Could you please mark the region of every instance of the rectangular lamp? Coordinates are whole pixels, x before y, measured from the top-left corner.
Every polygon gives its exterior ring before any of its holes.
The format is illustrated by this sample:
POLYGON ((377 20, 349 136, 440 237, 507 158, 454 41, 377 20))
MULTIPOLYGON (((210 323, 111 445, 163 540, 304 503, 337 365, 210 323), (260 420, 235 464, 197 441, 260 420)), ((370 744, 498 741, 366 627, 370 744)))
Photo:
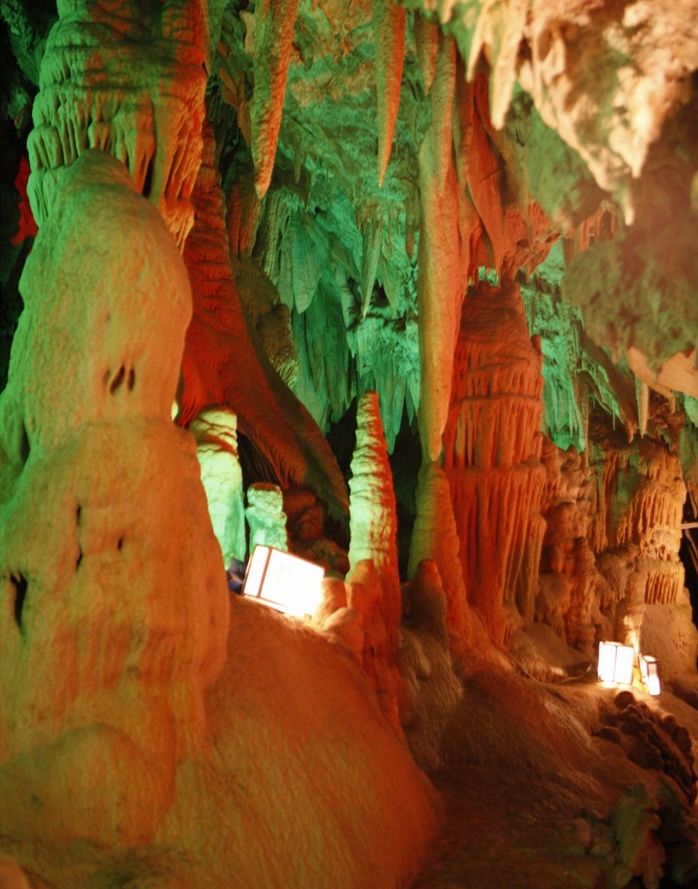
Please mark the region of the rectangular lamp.
POLYGON ((604 684, 632 684, 635 655, 633 647, 610 641, 601 641, 599 645, 598 664, 598 677, 604 684))
POLYGON ((323 567, 291 554, 269 546, 257 545, 249 561, 242 590, 243 594, 281 612, 300 617, 314 614, 322 600, 322 581, 325 572, 323 567))
POLYGON ((660 695, 661 687, 658 671, 658 663, 656 658, 651 656, 640 655, 640 669, 643 681, 649 694, 653 696, 660 695))

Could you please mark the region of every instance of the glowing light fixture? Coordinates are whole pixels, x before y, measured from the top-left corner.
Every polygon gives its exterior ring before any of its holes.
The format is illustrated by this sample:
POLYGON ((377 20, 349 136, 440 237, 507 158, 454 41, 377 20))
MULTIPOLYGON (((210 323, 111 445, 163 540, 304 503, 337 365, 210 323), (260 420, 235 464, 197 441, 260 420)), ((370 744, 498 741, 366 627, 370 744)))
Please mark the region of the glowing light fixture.
POLYGON ((635 655, 633 647, 610 641, 601 641, 599 645, 598 664, 598 677, 605 684, 632 684, 635 655))
POLYGON ((645 685, 649 694, 655 696, 660 694, 661 688, 658 672, 658 663, 656 658, 651 656, 640 655, 640 671, 645 685))
POLYGON ((270 546, 257 545, 249 561, 242 590, 243 594, 279 611, 296 616, 312 615, 322 602, 322 583, 325 568, 270 546))

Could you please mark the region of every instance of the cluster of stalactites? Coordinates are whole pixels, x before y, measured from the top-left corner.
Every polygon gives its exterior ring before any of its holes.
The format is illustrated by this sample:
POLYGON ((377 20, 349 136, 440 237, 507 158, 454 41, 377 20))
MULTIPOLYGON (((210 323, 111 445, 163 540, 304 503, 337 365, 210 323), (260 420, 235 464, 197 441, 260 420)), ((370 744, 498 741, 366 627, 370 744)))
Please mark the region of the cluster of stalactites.
POLYGON ((125 165, 138 191, 156 204, 181 249, 194 219, 190 200, 201 158, 201 131, 204 115, 205 65, 208 39, 206 5, 202 0, 179 0, 147 13, 128 3, 60 3, 60 16, 50 33, 41 67, 40 90, 33 105, 34 128, 27 143, 32 171, 28 189, 33 211, 39 225, 50 215, 62 170, 88 149, 95 148, 109 153, 125 165))
POLYGON ((482 283, 465 301, 461 323, 461 333, 455 356, 449 417, 444 436, 444 465, 446 469, 510 467, 540 456, 541 439, 538 434, 542 415, 542 357, 532 344, 520 308, 520 295, 511 284, 499 290, 482 283))
POLYGON ((597 554, 614 549, 631 549, 638 552, 637 573, 643 578, 644 600, 647 604, 671 604, 677 602, 683 589, 684 573, 678 557, 682 511, 686 493, 678 457, 650 439, 641 439, 621 450, 610 449, 605 453, 598 490, 598 504, 592 528, 592 546, 597 554))

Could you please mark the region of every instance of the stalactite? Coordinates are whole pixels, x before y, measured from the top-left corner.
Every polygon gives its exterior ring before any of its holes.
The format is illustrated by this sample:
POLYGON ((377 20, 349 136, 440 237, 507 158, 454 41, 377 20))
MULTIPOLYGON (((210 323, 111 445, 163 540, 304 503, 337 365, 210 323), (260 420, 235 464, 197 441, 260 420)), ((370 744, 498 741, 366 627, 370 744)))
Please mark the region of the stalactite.
POLYGON ((492 246, 492 264, 501 276, 503 260, 511 233, 507 228, 502 200, 503 171, 487 133, 488 112, 487 107, 488 83, 487 78, 479 74, 468 91, 466 103, 466 112, 469 129, 469 138, 467 158, 467 182, 476 208, 492 246))
POLYGON ((467 68, 468 78, 473 79, 481 54, 486 47, 492 51, 489 60, 491 64, 491 80, 490 112, 494 126, 499 129, 503 127, 517 78, 519 63, 519 53, 527 18, 528 4, 527 0, 511 0, 505 4, 489 4, 478 18, 472 38, 467 68))
POLYGON ((394 0, 372 0, 373 23, 375 44, 375 68, 378 121, 378 184, 382 186, 389 161, 400 102, 400 94, 405 48, 406 10, 394 0))
POLYGON ((428 137, 431 141, 431 160, 439 192, 444 189, 452 161, 452 124, 456 82, 456 64, 457 54, 455 40, 440 35, 436 61, 436 67, 433 85, 430 93, 431 123, 428 137))
POLYGON ((375 219, 365 220, 362 227, 363 243, 361 278, 362 298, 362 318, 365 319, 369 310, 377 273, 383 237, 383 228, 382 219, 375 219))
POLYGON ((91 147, 108 152, 123 163, 139 191, 155 203, 181 248, 194 219, 190 200, 201 157, 201 127, 204 115, 205 62, 208 39, 208 17, 202 0, 178 0, 166 6, 160 16, 138 16, 128 4, 90 3, 62 2, 58 22, 53 26, 42 65, 41 88, 34 105, 35 127, 27 142, 32 170, 28 191, 35 216, 40 225, 46 218, 59 188, 59 171, 91 147))
MULTIPOLYGON (((418 267, 418 316, 421 366, 420 387, 419 427, 425 461, 432 462, 438 459, 442 446, 441 438, 447 418, 451 386, 451 372, 461 306, 467 285, 470 263, 469 232, 464 231, 464 197, 458 184, 450 142, 451 136, 450 124, 448 153, 441 160, 448 163, 447 174, 442 187, 434 154, 438 122, 433 120, 424 138, 419 155, 422 219, 418 267)), ((438 103, 445 100, 441 91, 435 99, 436 85, 432 91, 432 102, 438 103)))
POLYGON ((421 15, 416 15, 414 29, 418 60, 425 95, 429 94, 435 77, 437 53, 439 44, 439 30, 438 25, 429 21, 421 15))
POLYGON ((255 171, 255 189, 260 200, 266 194, 271 180, 283 110, 288 69, 293 49, 293 38, 299 0, 260 0, 256 6, 255 20, 254 88, 250 111, 251 117, 252 152, 255 171))
POLYGON ((180 423, 185 425, 209 404, 226 405, 235 411, 241 433, 250 439, 273 466, 281 483, 308 485, 322 497, 335 515, 345 516, 347 508, 346 487, 334 457, 322 435, 306 411, 263 358, 255 331, 250 329, 234 284, 224 222, 224 205, 218 174, 213 165, 214 145, 212 130, 207 124, 204 133, 204 155, 193 199, 196 210, 196 222, 186 245, 184 256, 190 272, 194 301, 194 315, 188 330, 182 368, 184 386, 180 396, 180 423))

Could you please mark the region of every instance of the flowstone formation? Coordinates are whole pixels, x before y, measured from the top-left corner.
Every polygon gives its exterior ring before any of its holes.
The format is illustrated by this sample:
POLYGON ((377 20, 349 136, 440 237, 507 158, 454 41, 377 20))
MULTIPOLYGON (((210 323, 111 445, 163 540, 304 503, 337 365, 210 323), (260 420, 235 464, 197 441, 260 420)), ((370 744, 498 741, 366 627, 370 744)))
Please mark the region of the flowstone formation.
POLYGON ((498 643, 506 640, 522 621, 532 621, 541 547, 545 525, 540 512, 545 473, 540 462, 541 371, 540 356, 528 336, 518 290, 511 284, 495 290, 482 283, 478 289, 468 294, 463 305, 459 340, 455 353, 451 405, 444 435, 444 468, 449 481, 460 548, 460 556, 469 602, 480 612, 489 633, 498 643))
POLYGON ((330 870, 341 887, 390 887, 414 874, 435 818, 428 784, 378 711, 362 675, 339 657, 328 642, 248 602, 229 612, 220 551, 208 519, 193 437, 169 422, 192 299, 184 264, 156 208, 134 192, 125 168, 102 152, 88 152, 65 172, 63 186, 35 245, 21 284, 27 306, 15 343, 8 386, 1 399, 3 496, 0 554, 4 602, 0 670, 4 707, 0 730, 2 781, 12 805, 2 809, 3 842, 30 872, 62 888, 115 878, 183 886, 277 887, 286 879, 293 885, 319 885, 330 870), (131 323, 135 306, 150 319, 149 326, 131 323), (81 853, 66 857, 59 850, 79 841, 81 853), (242 767, 245 781, 233 787, 230 780, 242 767), (336 760, 341 754, 344 778, 337 779, 336 760), (231 874, 230 856, 240 860, 231 874))

